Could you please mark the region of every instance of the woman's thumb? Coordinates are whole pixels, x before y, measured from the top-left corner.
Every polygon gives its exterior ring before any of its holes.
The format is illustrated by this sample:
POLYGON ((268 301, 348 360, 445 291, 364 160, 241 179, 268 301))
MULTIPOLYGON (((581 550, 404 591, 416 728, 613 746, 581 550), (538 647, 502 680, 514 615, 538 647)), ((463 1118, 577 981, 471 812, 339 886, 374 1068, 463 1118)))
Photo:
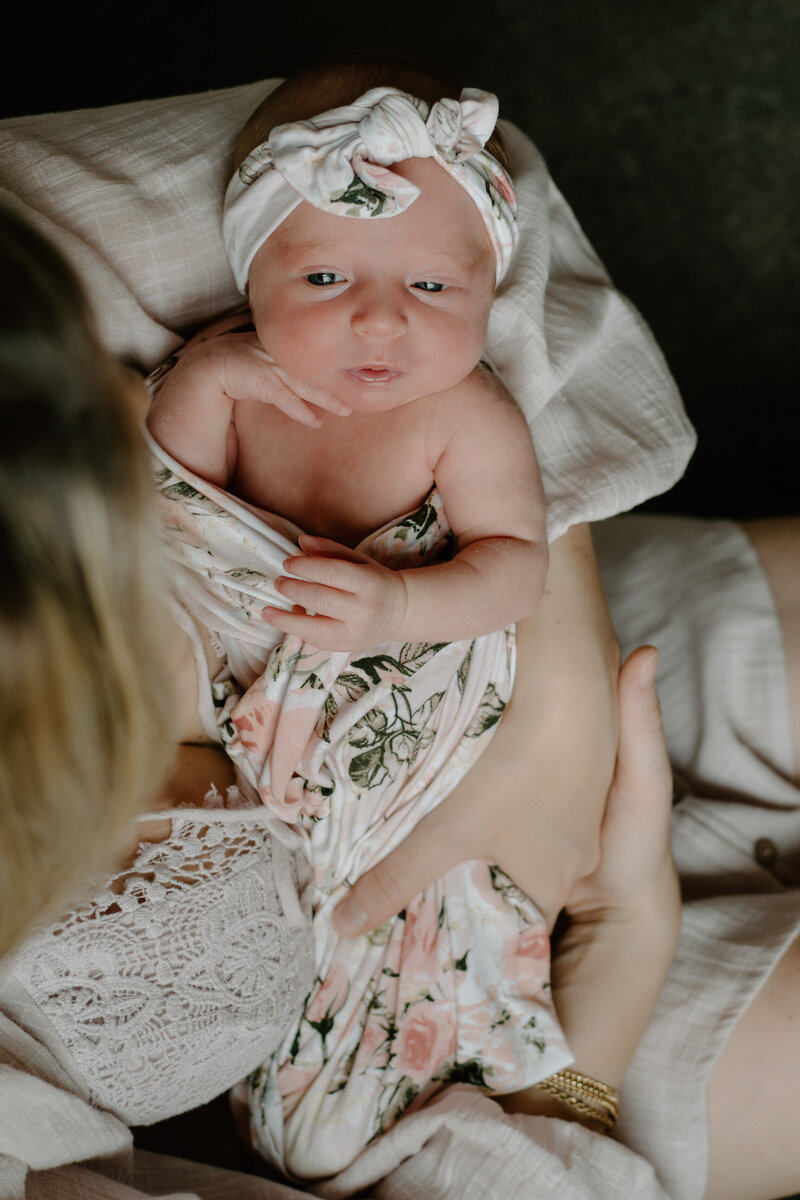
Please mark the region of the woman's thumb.
POLYGON ((440 848, 442 844, 441 815, 434 812, 425 817, 409 834, 406 839, 378 864, 359 879, 335 909, 333 921, 334 927, 341 934, 352 937, 378 927, 402 910, 411 900, 442 875, 454 863, 443 859, 440 848))

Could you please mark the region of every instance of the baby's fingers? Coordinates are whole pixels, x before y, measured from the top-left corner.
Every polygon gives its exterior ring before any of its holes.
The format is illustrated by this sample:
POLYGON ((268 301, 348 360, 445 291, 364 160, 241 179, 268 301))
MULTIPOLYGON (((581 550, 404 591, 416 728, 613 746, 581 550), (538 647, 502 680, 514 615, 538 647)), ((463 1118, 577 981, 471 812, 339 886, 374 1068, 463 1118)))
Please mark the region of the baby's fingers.
POLYGON ((368 556, 355 549, 331 539, 305 534, 301 534, 299 538, 299 546, 306 555, 342 560, 358 564, 368 564, 374 562, 368 556))
POLYGON ((349 649, 345 642, 342 623, 331 618, 319 615, 309 616, 294 606, 291 613, 286 610, 269 606, 262 609, 262 617, 272 626, 282 632, 297 637, 318 649, 336 651, 349 649))
POLYGON ((273 406, 290 418, 312 428, 318 428, 322 421, 310 404, 288 385, 279 369, 269 355, 259 346, 249 345, 248 358, 237 365, 242 373, 248 370, 253 370, 252 379, 237 379, 233 385, 234 390, 230 393, 244 399, 253 399, 273 406))
POLYGON ((352 411, 351 407, 345 402, 317 386, 301 380, 276 365, 273 365, 274 374, 283 382, 291 394, 303 399, 310 404, 336 415, 345 416, 349 415, 352 411))
POLYGON ((287 558, 283 564, 284 570, 291 576, 328 588, 335 589, 353 594, 359 591, 363 581, 364 564, 341 558, 329 557, 325 555, 300 555, 287 558))
POLYGON ((293 578, 279 577, 275 582, 275 588, 284 598, 301 607, 306 612, 342 620, 346 620, 350 615, 353 605, 353 595, 334 588, 293 578))

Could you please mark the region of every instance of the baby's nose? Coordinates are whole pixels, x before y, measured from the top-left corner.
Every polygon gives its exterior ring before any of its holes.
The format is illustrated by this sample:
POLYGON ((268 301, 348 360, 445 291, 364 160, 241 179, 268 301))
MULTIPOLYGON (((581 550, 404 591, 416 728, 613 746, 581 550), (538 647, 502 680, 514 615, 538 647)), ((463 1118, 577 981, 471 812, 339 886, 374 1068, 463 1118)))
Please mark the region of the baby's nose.
POLYGON ((361 296, 359 304, 355 307, 351 318, 352 328, 357 335, 387 338, 395 338, 403 335, 407 327, 407 321, 401 304, 398 300, 383 293, 361 296))

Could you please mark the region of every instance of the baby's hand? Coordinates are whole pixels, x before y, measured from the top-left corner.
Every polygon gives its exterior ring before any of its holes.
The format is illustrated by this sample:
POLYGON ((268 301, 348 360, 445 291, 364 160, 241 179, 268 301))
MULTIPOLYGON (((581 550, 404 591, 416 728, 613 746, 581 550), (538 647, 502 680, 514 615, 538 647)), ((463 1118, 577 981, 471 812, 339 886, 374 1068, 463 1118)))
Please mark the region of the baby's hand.
POLYGON ((165 374, 153 396, 147 422, 150 432, 159 445, 187 468, 218 487, 227 487, 237 461, 238 443, 233 417, 235 402, 254 400, 273 405, 292 419, 315 429, 322 423, 313 406, 345 417, 351 410, 346 404, 321 389, 301 382, 283 372, 261 346, 255 332, 225 333, 209 337, 204 330, 188 345, 174 367, 165 374))
POLYGON ((294 634, 320 649, 339 651, 358 651, 385 641, 399 640, 407 605, 407 595, 402 576, 360 552, 328 539, 303 535, 299 541, 304 554, 285 559, 284 568, 297 578, 280 577, 275 585, 280 594, 293 603, 292 613, 272 606, 264 608, 261 615, 274 627, 288 634, 294 634))
POLYGON ((262 346, 255 332, 226 333, 190 343, 172 371, 165 377, 157 398, 180 389, 182 395, 187 395, 189 388, 201 390, 204 395, 213 390, 232 401, 241 400, 257 400, 274 406, 292 419, 311 427, 317 427, 322 423, 314 411, 315 407, 339 415, 347 415, 352 411, 347 404, 320 388, 302 381, 282 369, 262 346))

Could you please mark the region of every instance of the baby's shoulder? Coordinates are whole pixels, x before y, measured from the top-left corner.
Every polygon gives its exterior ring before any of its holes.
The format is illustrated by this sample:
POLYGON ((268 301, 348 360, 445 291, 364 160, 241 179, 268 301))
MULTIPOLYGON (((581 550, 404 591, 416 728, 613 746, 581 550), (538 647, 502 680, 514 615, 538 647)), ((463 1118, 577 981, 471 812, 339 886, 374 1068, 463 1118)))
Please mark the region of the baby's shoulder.
POLYGON ((470 427, 478 437, 482 428, 488 425, 495 427, 508 425, 510 429, 526 426, 525 420, 514 398, 494 371, 485 362, 480 362, 462 381, 436 397, 434 420, 441 429, 470 427))
POLYGON ((229 333, 250 332, 254 330, 250 309, 246 304, 238 307, 232 311, 219 315, 192 335, 182 348, 183 352, 196 345, 229 333))

